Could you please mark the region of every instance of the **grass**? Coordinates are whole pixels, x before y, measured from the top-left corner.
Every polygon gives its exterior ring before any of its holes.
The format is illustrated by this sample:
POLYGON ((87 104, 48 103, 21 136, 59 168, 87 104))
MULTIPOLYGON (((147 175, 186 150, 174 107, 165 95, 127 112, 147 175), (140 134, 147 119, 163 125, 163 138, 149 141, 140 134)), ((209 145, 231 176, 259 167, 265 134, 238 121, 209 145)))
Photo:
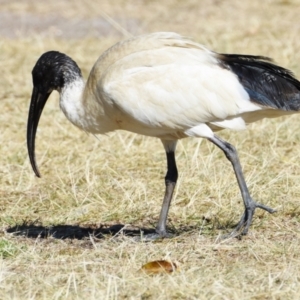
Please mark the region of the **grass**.
POLYGON ((107 29, 95 36, 94 30, 87 30, 87 37, 78 36, 79 30, 72 37, 60 35, 54 22, 49 30, 35 32, 20 26, 15 36, 1 38, 0 43, 0 101, 1 109, 0 158, 0 299, 298 299, 300 290, 300 264, 299 195, 300 125, 298 116, 267 120, 251 125, 246 132, 220 132, 221 137, 236 145, 250 190, 254 198, 278 210, 273 216, 257 209, 249 235, 241 240, 234 239, 218 242, 218 237, 239 220, 243 206, 232 168, 221 152, 205 140, 187 139, 179 142, 177 153, 179 180, 170 212, 168 225, 176 234, 175 238, 153 243, 140 243, 130 236, 121 233, 137 233, 139 228, 151 229, 155 226, 161 205, 166 164, 164 151, 159 140, 123 132, 119 132, 95 138, 79 131, 68 122, 58 107, 57 94, 53 93, 45 108, 39 127, 36 143, 36 155, 42 178, 35 178, 28 161, 25 138, 28 108, 32 86, 30 72, 38 57, 46 50, 55 49, 68 54, 77 61, 86 77, 96 59, 105 49, 125 36, 170 29, 192 37, 218 52, 258 54, 273 57, 279 64, 292 70, 300 78, 299 1, 236 1, 189 0, 185 1, 101 1, 101 5, 85 1, 51 1, 46 4, 41 1, 21 1, 2 1, 0 13, 11 13, 32 24, 34 15, 41 17, 40 22, 53 14, 71 21, 76 20, 78 28, 90 19, 101 19, 107 23, 107 29), (180 273, 150 276, 138 271, 146 261, 168 259, 180 262, 180 273), (119 224, 126 225, 125 230, 113 237, 121 228, 119 224))

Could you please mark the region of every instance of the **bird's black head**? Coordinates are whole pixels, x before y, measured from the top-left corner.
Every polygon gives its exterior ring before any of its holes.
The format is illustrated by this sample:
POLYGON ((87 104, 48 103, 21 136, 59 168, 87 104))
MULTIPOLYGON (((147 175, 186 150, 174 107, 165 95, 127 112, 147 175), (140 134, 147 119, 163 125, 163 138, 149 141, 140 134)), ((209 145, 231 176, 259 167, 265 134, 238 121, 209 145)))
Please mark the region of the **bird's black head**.
POLYGON ((43 54, 38 60, 32 71, 33 89, 29 111, 27 127, 27 147, 31 165, 37 177, 41 177, 37 167, 35 159, 35 138, 39 120, 46 102, 49 96, 54 89, 60 92, 63 87, 70 82, 74 81, 76 78, 81 77, 81 72, 77 64, 71 58, 64 54, 56 51, 50 51, 43 54))
POLYGON ((41 92, 47 93, 56 90, 60 91, 63 86, 67 83, 75 79, 79 76, 81 76, 81 71, 75 61, 74 61, 68 56, 64 54, 57 51, 50 51, 43 54, 38 60, 32 71, 33 85, 41 92))

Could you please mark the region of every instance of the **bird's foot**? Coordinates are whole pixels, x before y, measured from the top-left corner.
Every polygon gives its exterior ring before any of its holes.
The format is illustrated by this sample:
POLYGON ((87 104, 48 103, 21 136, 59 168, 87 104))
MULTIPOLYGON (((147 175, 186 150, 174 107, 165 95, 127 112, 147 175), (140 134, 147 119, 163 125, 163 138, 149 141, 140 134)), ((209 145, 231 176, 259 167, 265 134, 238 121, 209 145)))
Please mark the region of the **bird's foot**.
POLYGON ((241 238, 241 236, 246 235, 248 233, 250 225, 251 225, 254 214, 256 208, 260 208, 270 213, 274 213, 277 211, 275 210, 262 204, 258 203, 251 199, 249 206, 245 208, 245 210, 239 222, 234 230, 229 234, 222 236, 222 239, 232 238, 234 237, 241 238))
POLYGON ((140 237, 138 239, 139 241, 144 242, 150 242, 159 241, 167 238, 171 238, 175 236, 174 235, 170 233, 166 232, 168 231, 164 231, 162 232, 158 232, 145 234, 141 233, 140 237))

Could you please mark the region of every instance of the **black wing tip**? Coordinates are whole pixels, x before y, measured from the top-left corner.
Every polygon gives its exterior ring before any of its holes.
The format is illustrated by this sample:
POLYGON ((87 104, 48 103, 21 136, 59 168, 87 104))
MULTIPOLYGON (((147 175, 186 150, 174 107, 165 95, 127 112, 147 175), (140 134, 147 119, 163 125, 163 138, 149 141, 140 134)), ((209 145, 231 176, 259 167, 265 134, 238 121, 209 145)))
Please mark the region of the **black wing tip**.
POLYGON ((221 67, 228 69, 238 77, 239 81, 249 95, 252 101, 260 105, 271 107, 277 109, 288 111, 299 111, 300 105, 300 83, 291 71, 275 64, 269 58, 262 56, 241 55, 235 54, 221 54, 219 57, 219 62, 221 67))
POLYGON ((294 73, 290 70, 280 66, 275 63, 273 59, 265 56, 246 55, 240 54, 219 54, 219 61, 222 67, 228 68, 232 69, 235 66, 244 66, 249 67, 260 68, 265 71, 285 79, 295 85, 298 89, 300 88, 299 83, 294 73))
POLYGON ((266 56, 255 55, 237 54, 232 54, 220 53, 219 55, 219 59, 220 59, 223 61, 237 61, 235 60, 244 61, 250 61, 273 62, 275 61, 271 58, 266 56))

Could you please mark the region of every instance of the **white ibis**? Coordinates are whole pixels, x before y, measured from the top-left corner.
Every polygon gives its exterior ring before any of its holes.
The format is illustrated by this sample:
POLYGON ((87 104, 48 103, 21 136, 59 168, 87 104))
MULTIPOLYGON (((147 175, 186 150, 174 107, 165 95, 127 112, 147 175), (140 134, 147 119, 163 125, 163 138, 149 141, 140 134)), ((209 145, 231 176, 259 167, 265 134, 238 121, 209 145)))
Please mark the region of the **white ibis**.
POLYGON ((157 236, 164 237, 168 236, 166 225, 168 212, 178 175, 175 158, 176 140, 188 137, 199 137, 206 138, 222 150, 233 167, 242 196, 245 210, 233 233, 247 234, 256 208, 260 208, 272 214, 275 210, 253 200, 246 184, 236 150, 232 145, 218 137, 214 132, 224 129, 240 130, 246 128, 246 124, 268 117, 275 117, 297 112, 300 108, 300 83, 290 71, 273 64, 269 58, 258 56, 227 54, 218 54, 191 40, 175 33, 161 32, 136 37, 117 43, 101 55, 93 67, 86 83, 76 62, 66 55, 56 51, 50 51, 43 54, 38 60, 32 71, 33 87, 28 119, 27 136, 28 151, 31 164, 36 176, 40 177, 35 158, 35 136, 40 117, 45 104, 51 92, 56 89, 60 95, 60 106, 65 115, 74 125, 87 132, 95 134, 101 134, 120 129, 161 139, 166 152, 167 162, 167 172, 165 178, 165 193, 158 223, 156 228, 157 236))

